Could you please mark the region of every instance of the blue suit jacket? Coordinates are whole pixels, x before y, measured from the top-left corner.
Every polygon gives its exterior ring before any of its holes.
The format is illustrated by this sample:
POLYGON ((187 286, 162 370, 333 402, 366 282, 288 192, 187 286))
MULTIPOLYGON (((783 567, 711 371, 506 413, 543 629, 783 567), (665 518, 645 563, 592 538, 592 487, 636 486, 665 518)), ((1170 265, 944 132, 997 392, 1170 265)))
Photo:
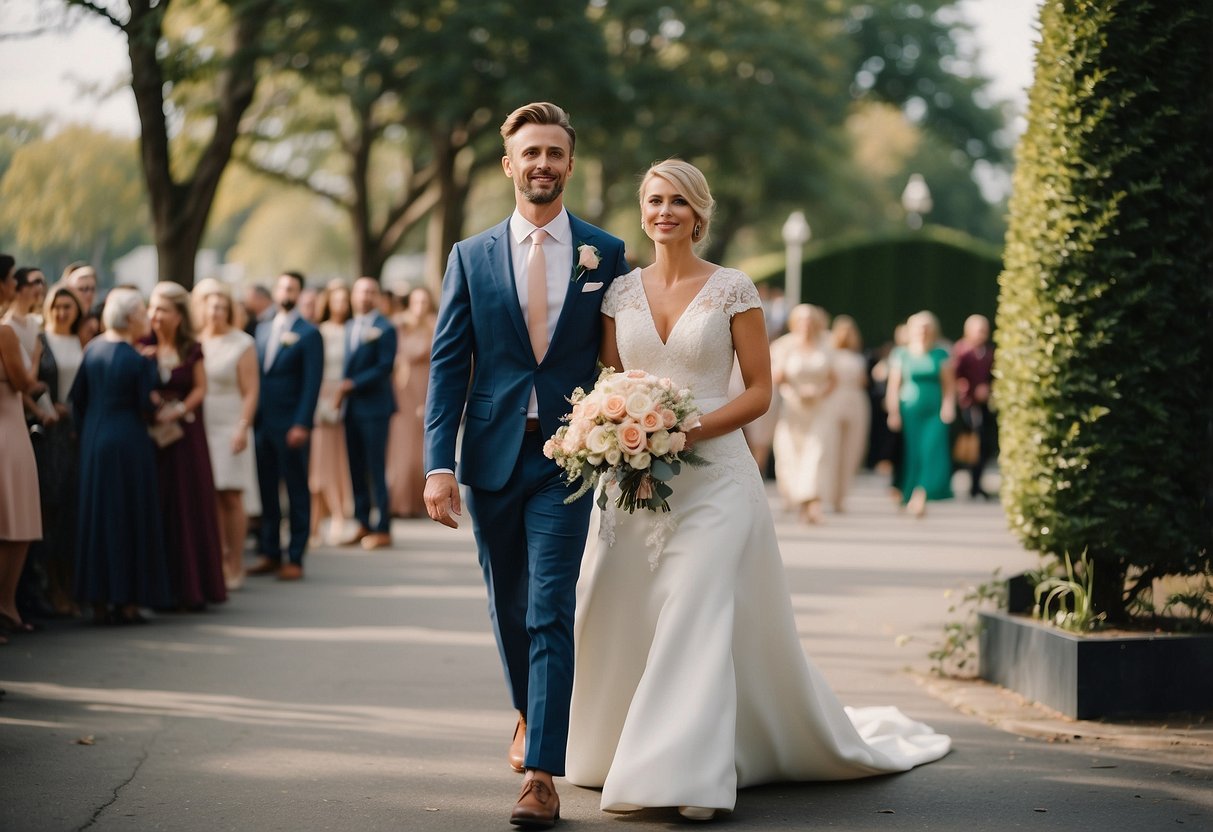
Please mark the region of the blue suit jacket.
POLYGON ((454 246, 447 264, 433 346, 425 420, 425 471, 441 468, 456 470, 456 436, 466 407, 466 421, 457 471, 461 482, 487 491, 504 488, 521 449, 531 388, 536 389, 541 429, 546 437, 554 434, 570 407, 566 399, 578 385, 587 389, 596 381, 602 329, 600 309, 603 295, 615 277, 627 271, 623 241, 570 215, 574 250, 583 243, 597 247, 601 265, 571 283, 544 361, 536 363, 515 285, 508 220, 454 246))
POLYGON ((290 343, 284 338, 268 371, 263 367, 273 320, 260 323, 257 327, 255 339, 259 366, 261 370, 260 393, 256 419, 258 427, 285 431, 293 426, 312 427, 323 371, 324 357, 322 336, 316 326, 299 317, 288 332, 293 333, 290 343))
MULTIPOLYGON (((394 326, 376 310, 373 314, 370 329, 364 327, 359 344, 350 349, 347 345, 343 376, 355 385, 345 398, 347 418, 387 418, 398 409, 392 380, 397 348, 397 335, 394 326)), ((348 346, 353 329, 353 318, 345 323, 345 341, 348 346)))

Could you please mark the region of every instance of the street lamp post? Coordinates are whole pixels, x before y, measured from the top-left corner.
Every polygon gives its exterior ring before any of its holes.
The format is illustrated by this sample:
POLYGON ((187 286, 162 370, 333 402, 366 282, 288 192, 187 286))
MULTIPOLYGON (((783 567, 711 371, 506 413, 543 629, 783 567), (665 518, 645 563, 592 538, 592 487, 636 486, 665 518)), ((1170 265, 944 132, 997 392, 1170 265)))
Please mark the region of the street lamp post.
POLYGON ((803 212, 795 211, 789 215, 782 228, 782 236, 785 243, 786 258, 785 275, 785 296, 789 309, 801 302, 802 253, 804 245, 811 239, 811 230, 803 212))
POLYGON ((932 209, 933 205, 930 191, 922 175, 914 172, 910 177, 901 196, 901 203, 907 214, 907 223, 910 228, 916 230, 922 227, 924 216, 932 209))

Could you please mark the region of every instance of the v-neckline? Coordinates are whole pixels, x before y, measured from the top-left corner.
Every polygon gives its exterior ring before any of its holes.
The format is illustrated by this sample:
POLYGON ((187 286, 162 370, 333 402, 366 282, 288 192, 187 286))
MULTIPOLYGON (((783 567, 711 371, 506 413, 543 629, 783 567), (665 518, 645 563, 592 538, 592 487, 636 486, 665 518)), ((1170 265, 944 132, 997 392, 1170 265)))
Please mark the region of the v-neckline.
POLYGON ((724 267, 719 267, 708 276, 702 285, 676 318, 665 339, 661 338, 643 280, 643 269, 637 269, 637 276, 640 288, 649 317, 652 330, 663 347, 668 345, 679 325, 689 310, 697 301, 708 285, 724 267))

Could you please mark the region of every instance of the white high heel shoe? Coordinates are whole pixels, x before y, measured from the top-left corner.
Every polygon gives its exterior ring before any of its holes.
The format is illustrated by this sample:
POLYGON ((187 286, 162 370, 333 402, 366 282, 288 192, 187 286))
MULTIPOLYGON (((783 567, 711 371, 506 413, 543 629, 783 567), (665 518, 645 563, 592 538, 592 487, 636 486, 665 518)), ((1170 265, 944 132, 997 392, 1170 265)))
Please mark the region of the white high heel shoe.
POLYGON ((712 808, 691 806, 679 806, 678 811, 681 816, 689 820, 700 821, 711 821, 715 816, 716 810, 712 808))

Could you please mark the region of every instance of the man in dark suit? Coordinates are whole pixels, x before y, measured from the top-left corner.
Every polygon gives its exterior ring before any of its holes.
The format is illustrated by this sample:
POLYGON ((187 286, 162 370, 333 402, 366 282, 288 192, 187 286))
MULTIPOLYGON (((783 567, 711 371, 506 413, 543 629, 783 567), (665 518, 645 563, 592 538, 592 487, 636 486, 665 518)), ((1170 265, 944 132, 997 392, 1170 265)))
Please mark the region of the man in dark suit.
POLYGON ((397 337, 394 325, 379 312, 380 288, 373 278, 363 277, 355 281, 351 294, 351 306, 355 316, 345 323, 346 348, 343 380, 337 395, 336 407, 344 406, 344 422, 358 531, 344 545, 353 545, 359 542, 368 550, 390 546, 390 516, 385 463, 390 420, 397 407, 392 380, 397 347, 397 337), (378 512, 373 526, 370 518, 372 501, 378 512))
POLYGON ((574 388, 594 385, 602 332, 601 301, 612 279, 626 271, 623 242, 567 213, 561 195, 572 171, 575 134, 562 108, 539 102, 515 110, 500 128, 506 147, 502 167, 515 186, 516 209, 512 216, 487 231, 456 244, 448 260, 434 342, 425 422, 426 506, 430 518, 453 527, 462 505, 455 474, 457 433, 466 412, 458 479, 468 487, 468 504, 490 600, 490 614, 514 705, 520 713, 508 759, 510 767, 526 776, 510 822, 527 828, 547 828, 560 816, 552 777, 564 774, 572 680, 575 587, 586 538, 592 499, 565 504, 569 491, 556 464, 542 454, 545 439, 556 432, 574 388))
POLYGON ((308 488, 309 441, 323 372, 323 341, 318 329, 300 316, 296 307, 305 282, 301 274, 288 271, 278 277, 273 291, 278 310, 274 317, 257 325, 256 344, 261 375, 259 400, 254 429, 256 458, 262 506, 260 530, 260 560, 248 573, 253 575, 276 574, 280 580, 293 581, 303 578, 302 564, 310 527, 310 496, 308 488), (279 488, 284 480, 288 496, 290 536, 286 560, 284 564, 280 533, 281 515, 279 488))

